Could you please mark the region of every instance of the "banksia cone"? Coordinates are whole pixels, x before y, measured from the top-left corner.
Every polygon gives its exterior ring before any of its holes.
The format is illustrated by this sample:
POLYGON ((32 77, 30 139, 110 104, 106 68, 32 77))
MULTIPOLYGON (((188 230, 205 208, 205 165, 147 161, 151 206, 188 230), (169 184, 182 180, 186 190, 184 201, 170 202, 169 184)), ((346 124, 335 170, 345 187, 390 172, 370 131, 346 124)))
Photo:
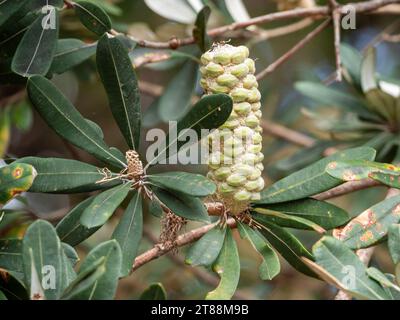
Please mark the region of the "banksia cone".
POLYGON ((262 129, 260 125, 261 112, 260 107, 260 93, 258 89, 258 83, 254 75, 255 71, 255 65, 253 60, 249 58, 249 49, 244 46, 235 47, 227 44, 217 44, 209 51, 203 54, 201 58, 202 65, 201 70, 202 75, 201 84, 206 94, 223 93, 228 94, 233 100, 233 110, 229 118, 221 127, 210 134, 208 140, 210 152, 208 162, 210 170, 207 176, 218 185, 217 196, 233 214, 237 214, 247 209, 250 201, 260 199, 260 192, 264 186, 262 175, 263 166, 262 161, 264 156, 261 152, 262 146, 262 129))

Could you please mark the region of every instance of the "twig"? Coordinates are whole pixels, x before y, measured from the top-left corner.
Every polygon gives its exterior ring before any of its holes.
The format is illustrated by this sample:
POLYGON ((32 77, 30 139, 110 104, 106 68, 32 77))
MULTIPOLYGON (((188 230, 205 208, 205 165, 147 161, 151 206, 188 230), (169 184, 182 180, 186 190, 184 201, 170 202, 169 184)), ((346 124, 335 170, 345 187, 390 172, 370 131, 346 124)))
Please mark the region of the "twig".
MULTIPOLYGON (((397 20, 386 27, 377 35, 375 36, 366 44, 362 50, 364 54, 368 48, 374 46, 375 46, 381 42, 384 41, 384 36, 389 33, 395 30, 399 24, 400 23, 400 19, 397 20)), ((322 81, 323 83, 324 84, 328 86, 334 82, 335 82, 336 78, 336 70, 333 72, 326 78, 322 81)))
POLYGON ((384 34, 382 37, 383 41, 396 43, 399 42, 400 42, 400 34, 393 35, 389 34, 384 34))
MULTIPOLYGON (((319 6, 312 8, 301 8, 279 12, 272 13, 253 18, 246 21, 234 23, 209 30, 208 35, 213 38, 220 36, 232 31, 246 28, 250 26, 263 24, 275 21, 297 18, 315 17, 313 18, 318 19, 330 16, 331 11, 329 6, 319 6)), ((162 42, 139 39, 128 35, 133 41, 137 42, 138 46, 157 49, 176 49, 182 46, 189 45, 195 43, 195 39, 193 37, 189 37, 181 39, 177 38, 173 38, 166 42, 162 42)), ((357 13, 370 13, 384 6, 395 3, 399 3, 399 0, 370 0, 370 1, 358 3, 349 3, 346 5, 352 5, 357 13)), ((111 34, 119 34, 117 31, 113 30, 111 34)), ((340 10, 342 10, 342 6, 340 6, 340 10)))
POLYGON ((269 120, 261 119, 261 126, 263 129, 264 133, 269 133, 277 137, 301 146, 305 147, 309 147, 313 146, 316 142, 316 140, 309 136, 279 124, 273 122, 269 120))
POLYGON ((339 186, 329 190, 321 193, 312 197, 315 199, 320 200, 325 200, 330 199, 344 195, 352 192, 361 190, 373 187, 379 186, 382 184, 381 183, 372 179, 366 179, 364 180, 347 182, 339 186))
MULTIPOLYGON (((196 267, 187 268, 195 277, 204 283, 212 287, 216 287, 219 283, 219 279, 215 276, 208 272, 196 267)), ((176 254, 169 252, 166 256, 179 267, 187 267, 187 266, 182 258, 176 254)), ((158 243, 158 239, 151 231, 146 228, 144 228, 143 232, 145 237, 147 237, 149 241, 151 241, 154 245, 158 243)), ((249 300, 248 295, 244 293, 237 289, 233 297, 234 298, 240 300, 249 300)))
POLYGON ((295 22, 282 27, 278 27, 264 30, 265 29, 259 29, 258 28, 256 32, 253 32, 258 36, 257 37, 249 42, 248 46, 250 46, 261 41, 262 41, 274 38, 296 32, 305 28, 309 26, 314 22, 314 18, 305 18, 303 19, 295 22))
POLYGON ((140 56, 135 59, 134 58, 133 64, 134 68, 138 68, 146 64, 164 61, 170 59, 171 55, 169 53, 165 52, 158 52, 156 53, 148 53, 142 56, 140 56))
POLYGON ((265 69, 256 75, 257 80, 259 80, 263 78, 267 75, 272 72, 281 65, 294 55, 294 54, 302 48, 309 42, 329 25, 331 19, 327 19, 326 21, 321 24, 300 41, 288 51, 271 64, 265 69))
MULTIPOLYGON (((177 237, 176 241, 174 246, 166 246, 158 245, 147 251, 136 258, 134 264, 132 268, 132 272, 136 270, 145 264, 169 252, 175 247, 180 247, 191 243, 199 239, 206 233, 219 223, 217 222, 215 223, 209 224, 196 229, 190 231, 177 237)), ((236 226, 236 221, 232 218, 227 219, 227 225, 231 227, 236 226)))
POLYGON ((363 47, 362 52, 365 53, 368 49, 369 48, 375 46, 384 40, 385 35, 390 33, 394 31, 399 27, 400 23, 400 19, 398 19, 386 27, 370 41, 363 47))
POLYGON ((335 49, 336 71, 336 81, 340 82, 342 81, 341 60, 340 50, 341 32, 341 12, 339 4, 334 0, 330 0, 330 4, 332 12, 332 17, 334 29, 334 45, 335 49))

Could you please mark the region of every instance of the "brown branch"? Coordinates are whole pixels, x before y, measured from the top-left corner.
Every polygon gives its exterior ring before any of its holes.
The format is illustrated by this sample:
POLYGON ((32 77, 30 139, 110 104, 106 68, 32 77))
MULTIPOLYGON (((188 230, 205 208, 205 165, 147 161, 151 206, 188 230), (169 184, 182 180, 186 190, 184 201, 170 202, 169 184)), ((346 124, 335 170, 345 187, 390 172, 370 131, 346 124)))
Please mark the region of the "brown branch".
POLYGON ((382 184, 381 183, 372 179, 366 179, 364 180, 347 182, 334 188, 327 191, 321 193, 312 197, 315 199, 320 200, 325 200, 330 199, 344 195, 352 192, 361 190, 373 187, 379 186, 382 184))
POLYGON ((335 80, 339 82, 342 81, 341 59, 340 51, 341 33, 341 10, 339 4, 335 1, 337 0, 330 0, 330 4, 332 12, 332 17, 334 29, 334 43, 335 51, 336 71, 336 75, 335 80))
POLYGON ((309 33, 300 41, 295 45, 288 51, 271 64, 265 69, 256 75, 257 80, 259 80, 263 78, 267 75, 272 72, 281 65, 289 59, 298 51, 301 49, 309 42, 327 27, 330 23, 331 18, 326 20, 326 21, 319 25, 319 26, 309 33))
POLYGON ((389 14, 393 14, 395 15, 400 14, 400 5, 398 4, 390 4, 375 10, 375 11, 371 13, 375 15, 383 14, 387 15, 389 14))
POLYGON ((134 68, 138 68, 146 64, 164 61, 169 59, 171 58, 171 54, 167 52, 158 52, 156 53, 146 53, 145 55, 137 57, 138 58, 134 59, 133 64, 134 68))
MULTIPOLYGON (((212 287, 216 287, 219 283, 219 279, 212 274, 197 267, 193 267, 191 268, 187 268, 197 279, 206 284, 212 287)), ((176 254, 170 252, 166 254, 168 258, 179 267, 187 267, 187 266, 182 258, 176 254)), ((149 230, 146 227, 143 231, 145 237, 151 242, 155 245, 158 244, 158 240, 156 236, 149 230)), ((234 298, 240 300, 248 300, 251 298, 246 294, 237 289, 233 297, 234 298)))
POLYGON ((305 28, 309 26, 314 22, 314 18, 305 18, 303 19, 295 22, 282 27, 278 27, 271 29, 258 29, 255 33, 257 34, 257 38, 252 41, 250 41, 250 45, 255 42, 258 42, 266 40, 296 32, 305 28))
POLYGON ((298 145, 305 147, 309 147, 313 146, 316 142, 316 140, 309 136, 279 124, 273 122, 269 120, 261 119, 261 126, 263 129, 264 133, 269 133, 276 137, 280 138, 298 145))
MULTIPOLYGON (((179 236, 176 240, 174 244, 163 244, 157 245, 151 249, 142 254, 136 258, 133 266, 131 272, 135 271, 143 265, 169 252, 174 248, 183 246, 194 242, 202 237, 206 233, 219 223, 217 222, 215 223, 209 224, 193 230, 179 236)), ((227 225, 231 227, 236 226, 236 221, 232 218, 227 219, 227 225)))
POLYGON ((382 37, 383 41, 395 43, 400 42, 400 34, 393 35, 389 34, 384 34, 382 37))
MULTIPOLYGON (((279 12, 272 13, 253 18, 243 22, 237 22, 227 25, 215 28, 208 31, 208 35, 213 38, 223 35, 229 32, 255 25, 265 24, 270 22, 298 18, 314 17, 315 19, 319 19, 331 16, 331 10, 329 6, 320 6, 312 8, 301 8, 279 12)), ((132 36, 128 35, 133 41, 137 42, 138 46, 157 49, 176 49, 182 46, 189 45, 195 43, 195 39, 193 37, 189 37, 181 39, 177 38, 173 38, 166 42, 150 41, 148 40, 138 39, 132 36)), ((358 3, 348 3, 347 6, 352 5, 357 13, 370 13, 385 6, 390 4, 399 3, 399 0, 370 0, 370 1, 358 3)), ((113 29, 112 34, 120 34, 113 29)), ((340 6, 340 10, 342 11, 342 6, 340 6)))

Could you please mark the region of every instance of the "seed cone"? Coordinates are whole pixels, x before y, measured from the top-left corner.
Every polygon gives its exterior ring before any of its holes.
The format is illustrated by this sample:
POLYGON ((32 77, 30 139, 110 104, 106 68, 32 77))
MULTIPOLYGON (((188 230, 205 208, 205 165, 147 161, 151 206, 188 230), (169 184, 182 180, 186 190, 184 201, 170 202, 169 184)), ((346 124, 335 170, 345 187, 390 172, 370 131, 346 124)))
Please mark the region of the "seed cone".
POLYGON ((130 178, 135 180, 137 181, 143 174, 143 166, 141 161, 137 152, 133 150, 128 150, 126 153, 126 158, 128 166, 128 173, 130 178))
POLYGON ((262 146, 262 129, 260 125, 261 112, 260 107, 260 93, 258 89, 258 83, 254 75, 255 71, 255 65, 253 60, 249 58, 249 49, 244 46, 235 47, 227 44, 217 44, 209 51, 203 54, 201 58, 202 66, 200 70, 202 74, 201 84, 206 94, 224 93, 230 95, 234 103, 232 112, 229 118, 221 127, 210 134, 208 138, 209 150, 209 169, 208 177, 217 184, 217 197, 224 202, 229 211, 233 214, 238 214, 247 209, 250 201, 260 199, 260 192, 264 186, 262 175, 263 168, 262 161, 264 156, 261 152, 262 146))

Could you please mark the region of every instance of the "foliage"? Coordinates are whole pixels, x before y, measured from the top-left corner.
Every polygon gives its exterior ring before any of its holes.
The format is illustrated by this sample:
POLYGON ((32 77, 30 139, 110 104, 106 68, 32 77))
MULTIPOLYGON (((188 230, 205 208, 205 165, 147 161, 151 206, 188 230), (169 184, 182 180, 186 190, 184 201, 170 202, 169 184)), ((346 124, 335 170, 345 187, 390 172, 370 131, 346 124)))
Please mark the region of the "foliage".
MULTIPOLYGON (((136 268, 143 266, 141 254, 144 235, 151 240, 150 218, 161 228, 160 242, 154 248, 163 254, 193 242, 186 254, 187 269, 200 267, 199 272, 215 271, 216 285, 202 298, 209 299, 230 299, 238 293, 245 268, 257 266, 259 278, 264 281, 276 280, 286 266, 279 256, 300 273, 322 280, 359 299, 398 299, 400 288, 400 173, 400 83, 377 72, 376 49, 370 47, 362 53, 348 44, 342 44, 340 48, 345 84, 334 87, 306 80, 298 81, 294 87, 310 106, 303 112, 318 128, 309 128, 315 144, 279 161, 284 174, 271 174, 268 186, 258 195, 259 188, 249 190, 245 209, 235 212, 227 206, 215 213, 211 208, 226 200, 218 196, 223 178, 205 176, 203 168, 190 166, 169 168, 162 163, 198 146, 185 135, 190 131, 200 136, 201 131, 218 129, 239 118, 238 101, 232 90, 238 82, 240 89, 253 93, 258 131, 261 135, 263 123, 260 110, 273 99, 263 83, 258 84, 246 44, 252 49, 250 56, 260 54, 260 43, 245 42, 242 38, 262 36, 262 29, 253 25, 233 37, 243 54, 243 59, 223 70, 224 76, 240 72, 237 67, 245 67, 246 78, 226 86, 215 83, 228 79, 218 77, 209 70, 214 64, 206 59, 214 35, 206 32, 220 18, 226 23, 247 21, 250 17, 242 1, 172 1, 146 0, 147 10, 178 23, 175 27, 188 33, 190 45, 184 46, 175 38, 162 42, 159 33, 152 42, 165 44, 160 48, 145 48, 147 43, 127 34, 132 26, 124 25, 118 15, 123 15, 123 1, 49 1, 51 6, 45 14, 42 9, 46 1, 7 0, 0 2, 0 79, 5 97, 17 95, 17 99, 6 99, 0 113, 0 154, 3 161, 0 172, 0 271, 6 278, 0 277, 0 299, 40 299, 89 300, 115 298, 120 278, 136 277, 136 268), (110 119, 103 127, 87 117, 92 113, 81 109, 81 103, 58 82, 66 75, 93 78, 107 98, 110 119), (389 196, 363 208, 357 216, 351 215, 348 204, 328 202, 330 191, 367 182, 393 189, 389 196), (18 135, 36 130, 50 130, 57 135, 42 136, 43 144, 58 135, 75 159, 45 150, 36 154, 27 149, 19 152, 18 135), (392 275, 360 262, 356 251, 376 245, 386 241, 393 266, 392 275), (176 120, 177 137, 169 132, 161 142, 162 148, 151 158, 147 157, 145 139, 148 129, 159 124, 163 128, 170 120, 176 120), (140 63, 149 71, 172 76, 150 106, 141 91, 146 78, 140 63), (51 209, 50 197, 70 197, 75 203, 61 218, 52 219, 42 205, 34 211, 31 202, 34 196, 42 196, 43 204, 51 209), (124 143, 116 142, 109 126, 116 126, 124 143), (335 110, 335 117, 325 117, 326 106, 335 110), (321 154, 329 147, 336 149, 332 155, 321 154), (184 224, 193 229, 192 233, 185 233, 184 224), (266 97, 259 103, 261 91, 266 97), (204 96, 200 84, 207 89, 204 96)), ((267 175, 272 171, 275 158, 288 145, 267 139, 264 145, 265 152, 257 151, 260 163, 251 170, 267 167, 267 175)), ((143 300, 166 300, 170 290, 157 282, 133 294, 143 300)), ((370 202, 357 199, 362 208, 370 202)))

